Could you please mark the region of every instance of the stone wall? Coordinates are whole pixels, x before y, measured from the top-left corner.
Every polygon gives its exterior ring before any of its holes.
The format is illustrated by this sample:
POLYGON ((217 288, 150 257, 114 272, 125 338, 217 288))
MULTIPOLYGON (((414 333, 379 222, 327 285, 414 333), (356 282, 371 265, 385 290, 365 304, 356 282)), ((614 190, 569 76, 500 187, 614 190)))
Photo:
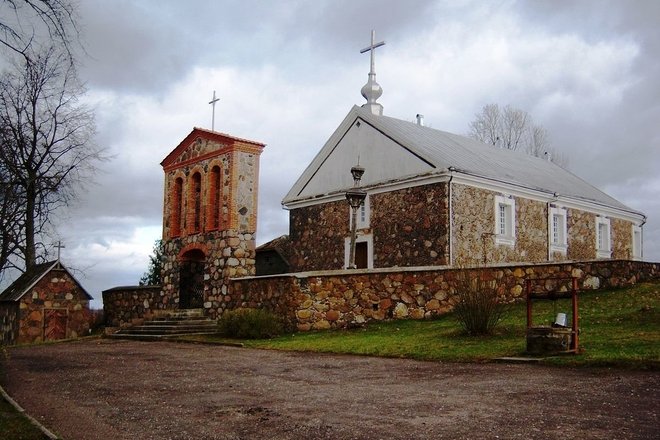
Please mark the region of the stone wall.
POLYGON ((12 345, 17 342, 19 329, 19 304, 15 302, 0 302, 0 345, 12 345))
POLYGON ((113 327, 124 327, 130 325, 141 324, 143 320, 152 318, 165 313, 172 308, 171 299, 162 293, 161 286, 124 286, 106 290, 102 292, 104 312, 104 317, 106 325, 113 327))
MULTIPOLYGON (((452 184, 452 210, 453 214, 452 233, 453 261, 456 266, 483 264, 523 262, 539 263, 548 261, 549 235, 550 231, 548 223, 548 206, 545 202, 537 201, 521 197, 512 197, 515 202, 515 245, 497 244, 495 238, 495 196, 502 194, 479 188, 457 184, 452 184)), ((553 252, 550 256, 551 261, 588 261, 596 258, 596 214, 575 209, 566 209, 567 237, 567 253, 553 252)), ((632 259, 632 222, 611 217, 611 246, 613 259, 632 259)))
POLYGON ((633 242, 632 227, 632 223, 622 220, 612 218, 611 223, 612 257, 614 259, 632 259, 633 255, 632 242, 633 242))
POLYGON ((65 338, 74 338, 86 335, 89 329, 89 300, 76 281, 64 270, 54 269, 47 274, 28 292, 20 299, 19 313, 20 325, 18 343, 44 342, 45 315, 47 309, 58 309, 66 313, 66 321, 65 338))
POLYGON ((470 277, 478 276, 485 280, 493 280, 497 283, 500 294, 510 300, 521 300, 524 296, 525 279, 567 278, 578 277, 580 289, 615 288, 633 285, 638 282, 660 278, 660 264, 617 260, 603 260, 577 263, 549 263, 529 265, 504 265, 485 268, 463 269, 434 269, 416 268, 361 271, 343 271, 290 274, 232 281, 230 293, 232 307, 260 307, 273 309, 290 319, 292 324, 301 331, 313 329, 344 328, 362 324, 368 321, 405 318, 420 319, 444 313, 451 309, 464 272, 470 277))
MULTIPOLYGON (((358 230, 359 235, 373 235, 373 268, 398 266, 447 265, 448 247, 448 231, 447 184, 440 183, 369 195, 370 209, 369 227, 358 230)), ((290 235, 292 254, 290 262, 292 272, 319 270, 338 270, 344 268, 345 239, 350 237, 350 208, 345 200, 332 202, 290 210, 290 235)))
POLYGON ((596 215, 575 209, 567 209, 567 225, 568 233, 567 242, 568 246, 567 253, 567 258, 571 260, 588 260, 596 258, 596 215))
POLYGON ((343 268, 344 262, 344 238, 349 235, 349 208, 345 200, 293 209, 290 212, 290 249, 292 250, 289 262, 291 271, 296 272, 325 269, 326 270, 337 270, 343 268))
POLYGON ((159 300, 168 304, 173 308, 178 308, 179 298, 179 286, 181 265, 187 251, 200 250, 204 256, 204 297, 203 306, 208 316, 214 318, 218 316, 226 306, 224 296, 227 292, 226 280, 233 277, 252 276, 256 274, 256 249, 254 236, 250 233, 241 233, 231 230, 209 232, 205 234, 188 236, 169 240, 164 243, 163 262, 162 272, 163 278, 162 295, 159 300))
POLYGON ((374 259, 374 268, 395 267, 444 265, 448 263, 448 203, 446 183, 439 183, 370 195, 371 213, 371 227, 373 231, 374 259))

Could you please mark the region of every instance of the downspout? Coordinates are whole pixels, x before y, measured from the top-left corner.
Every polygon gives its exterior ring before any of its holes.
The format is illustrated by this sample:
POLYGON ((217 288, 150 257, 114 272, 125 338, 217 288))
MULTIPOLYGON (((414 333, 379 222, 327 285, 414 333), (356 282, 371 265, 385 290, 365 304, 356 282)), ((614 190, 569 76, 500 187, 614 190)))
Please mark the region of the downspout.
MULTIPOLYGON (((551 204, 557 201, 558 197, 558 193, 554 191, 553 195, 553 199, 547 202, 546 204, 547 234, 548 232, 547 249, 547 261, 549 262, 553 261, 551 259, 552 255, 551 254, 552 232, 552 219, 550 213, 551 204)), ((569 221, 568 220, 566 215, 565 222, 569 221)), ((568 240, 568 237, 565 238, 568 240)))
POLYGON ((644 261, 644 245, 643 247, 644 241, 644 232, 643 227, 647 221, 647 217, 643 215, 643 220, 641 224, 640 225, 640 230, 641 234, 640 245, 641 249, 640 250, 640 261, 644 261))
POLYGON ((448 239, 449 255, 449 266, 453 268, 453 248, 452 244, 453 238, 453 216, 452 193, 452 188, 451 184, 453 179, 453 172, 455 171, 455 167, 451 166, 447 168, 450 174, 450 178, 448 182, 448 215, 449 219, 448 223, 449 235, 448 239))

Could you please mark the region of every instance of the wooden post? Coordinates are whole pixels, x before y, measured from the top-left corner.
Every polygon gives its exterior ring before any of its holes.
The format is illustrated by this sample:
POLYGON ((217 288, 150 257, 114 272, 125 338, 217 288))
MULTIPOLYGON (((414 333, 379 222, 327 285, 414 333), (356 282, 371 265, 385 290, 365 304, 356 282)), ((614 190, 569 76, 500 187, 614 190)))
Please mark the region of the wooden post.
POLYGON ((527 279, 526 282, 526 286, 527 308, 527 329, 531 328, 532 324, 532 315, 531 294, 531 280, 527 279))
POLYGON ((573 331, 572 348, 577 353, 579 349, 579 328, 578 305, 577 291, 578 289, 577 282, 577 278, 573 276, 572 283, 572 312, 573 316, 572 323, 572 333, 573 331))

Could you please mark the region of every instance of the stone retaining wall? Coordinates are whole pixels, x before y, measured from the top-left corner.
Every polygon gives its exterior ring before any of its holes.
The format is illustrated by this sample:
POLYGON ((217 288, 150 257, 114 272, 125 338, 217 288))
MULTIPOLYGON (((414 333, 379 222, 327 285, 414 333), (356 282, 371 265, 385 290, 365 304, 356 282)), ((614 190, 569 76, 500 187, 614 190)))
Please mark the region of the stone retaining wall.
MULTIPOLYGON (((271 308, 278 298, 286 303, 277 302, 278 312, 292 319, 291 323, 301 331, 313 329, 344 328, 362 324, 368 321, 405 318, 421 319, 448 312, 452 307, 455 300, 455 292, 462 280, 461 272, 467 272, 470 278, 478 276, 485 280, 496 280, 500 294, 510 300, 518 300, 524 298, 525 279, 569 278, 577 276, 580 289, 616 288, 629 286, 639 282, 660 278, 660 264, 616 260, 573 263, 525 265, 505 265, 494 267, 466 269, 417 268, 362 271, 341 271, 291 274, 276 276, 233 280, 230 291, 232 304, 237 307, 242 306, 271 308)), ((555 287, 549 282, 547 289, 555 287)))
MULTIPOLYGON (((453 306, 456 291, 466 271, 470 279, 478 276, 483 280, 496 282, 501 295, 510 300, 521 300, 524 296, 525 279, 545 280, 543 279, 578 277, 580 289, 619 288, 654 279, 660 279, 660 264, 625 260, 601 260, 587 262, 510 265, 457 269, 435 267, 313 272, 231 279, 227 294, 222 296, 223 305, 216 313, 241 307, 266 308, 286 318, 291 325, 301 331, 313 329, 344 328, 360 325, 368 321, 405 318, 422 319, 448 312, 453 306)), ((168 307, 158 286, 109 289, 103 292, 104 306, 107 324, 115 326, 125 326, 164 312, 168 307)))
POLYGON ((172 308, 168 301, 167 297, 162 294, 161 290, 161 286, 126 286, 109 289, 102 292, 105 322, 107 326, 118 327, 124 327, 140 323, 145 319, 149 319, 172 308))

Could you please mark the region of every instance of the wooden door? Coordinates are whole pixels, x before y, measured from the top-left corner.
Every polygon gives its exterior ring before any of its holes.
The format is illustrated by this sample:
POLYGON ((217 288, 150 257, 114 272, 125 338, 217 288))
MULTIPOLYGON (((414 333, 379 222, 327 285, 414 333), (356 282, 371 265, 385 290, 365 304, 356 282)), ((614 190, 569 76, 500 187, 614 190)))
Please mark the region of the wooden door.
POLYGON ((66 337, 67 315, 67 309, 44 309, 44 340, 50 340, 63 339, 66 337))
POLYGON ((368 268, 368 242, 356 242, 355 257, 355 264, 358 269, 368 268))

